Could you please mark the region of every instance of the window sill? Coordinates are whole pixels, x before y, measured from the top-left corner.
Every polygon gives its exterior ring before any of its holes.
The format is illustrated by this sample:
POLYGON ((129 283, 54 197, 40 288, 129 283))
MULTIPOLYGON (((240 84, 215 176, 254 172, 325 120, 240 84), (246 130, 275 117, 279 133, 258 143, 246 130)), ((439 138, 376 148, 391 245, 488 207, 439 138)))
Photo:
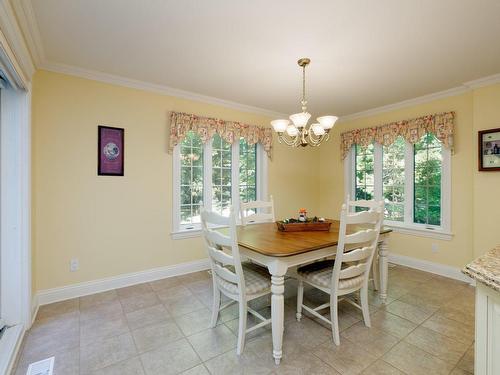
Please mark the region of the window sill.
POLYGON ((191 229, 189 230, 184 230, 173 232, 171 232, 171 238, 174 240, 188 239, 189 238, 201 237, 202 233, 202 229, 191 229))
POLYGON ((452 240, 453 234, 450 232, 445 231, 441 229, 430 229, 421 227, 409 226, 404 226, 396 224, 391 223, 387 223, 384 225, 390 228, 396 233, 399 233, 407 235, 411 235, 415 236, 431 238, 442 240, 452 240))

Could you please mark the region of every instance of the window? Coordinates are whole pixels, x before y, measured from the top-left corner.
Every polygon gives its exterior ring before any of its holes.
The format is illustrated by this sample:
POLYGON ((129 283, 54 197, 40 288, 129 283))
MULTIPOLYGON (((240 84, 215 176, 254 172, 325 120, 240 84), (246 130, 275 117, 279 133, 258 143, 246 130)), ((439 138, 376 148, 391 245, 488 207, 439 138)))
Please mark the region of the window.
POLYGON ((266 198, 266 191, 267 158, 260 145, 248 145, 243 138, 232 144, 228 143, 217 134, 204 145, 199 136, 193 132, 189 132, 184 140, 174 149, 174 167, 173 228, 174 238, 186 237, 185 232, 190 231, 197 234, 196 230, 200 229, 200 213, 201 207, 209 207, 215 212, 228 216, 232 205, 237 213, 240 200, 249 201, 266 198))
POLYGON ((351 156, 346 158, 346 184, 347 190, 356 200, 367 199, 383 199, 385 203, 385 223, 401 230, 406 229, 414 233, 434 236, 429 233, 439 233, 440 238, 446 239, 451 236, 450 232, 450 151, 444 148, 433 134, 427 133, 414 145, 407 142, 401 137, 397 138, 395 142, 387 146, 376 144, 371 144, 366 147, 356 145, 351 151, 351 156))

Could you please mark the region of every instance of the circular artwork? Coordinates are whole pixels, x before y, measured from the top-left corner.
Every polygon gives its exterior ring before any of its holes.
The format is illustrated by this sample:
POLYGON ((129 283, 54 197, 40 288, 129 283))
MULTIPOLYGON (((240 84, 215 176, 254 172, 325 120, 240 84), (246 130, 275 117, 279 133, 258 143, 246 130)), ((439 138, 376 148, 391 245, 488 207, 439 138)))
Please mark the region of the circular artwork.
POLYGON ((103 152, 105 156, 108 160, 114 160, 119 156, 120 152, 119 148, 115 143, 111 142, 108 142, 103 148, 103 152))

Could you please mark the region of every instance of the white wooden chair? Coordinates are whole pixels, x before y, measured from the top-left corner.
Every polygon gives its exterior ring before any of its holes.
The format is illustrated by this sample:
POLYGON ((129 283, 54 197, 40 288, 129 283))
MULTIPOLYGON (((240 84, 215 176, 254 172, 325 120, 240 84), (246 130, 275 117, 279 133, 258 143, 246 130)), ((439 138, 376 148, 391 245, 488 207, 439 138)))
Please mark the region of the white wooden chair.
POLYGON ((299 284, 297 300, 297 320, 300 321, 303 309, 325 322, 329 323, 332 327, 333 340, 336 345, 340 344, 338 317, 338 302, 344 299, 362 310, 365 326, 371 327, 368 303, 368 288, 369 274, 372 261, 378 242, 383 216, 383 203, 379 202, 376 208, 357 213, 348 213, 346 203, 342 207, 338 246, 335 260, 319 262, 302 267, 297 270, 299 284), (330 295, 330 302, 314 308, 309 307, 303 304, 304 282, 330 295), (349 298, 338 298, 352 293, 360 291, 360 298, 361 306, 349 298), (351 234, 347 234, 347 228, 348 224, 361 225, 365 228, 351 234), (330 307, 330 321, 317 311, 330 307))
POLYGON ((254 264, 241 262, 237 238, 235 217, 232 207, 228 218, 213 212, 202 210, 201 215, 201 221, 205 245, 210 259, 212 273, 214 298, 211 322, 211 327, 216 327, 219 311, 237 302, 239 303, 239 325, 237 347, 237 354, 240 355, 243 351, 246 333, 250 332, 271 323, 271 321, 249 307, 247 303, 252 300, 271 293, 271 278, 266 268, 254 264), (248 311, 262 321, 250 329, 246 329, 247 317, 248 311), (228 227, 228 236, 215 229, 212 226, 223 226, 228 227), (221 293, 228 297, 231 301, 221 307, 221 293))
POLYGON ((252 201, 246 202, 240 201, 240 217, 242 225, 244 226, 250 223, 259 222, 274 222, 275 220, 274 203, 273 198, 271 195, 269 201, 252 201), (262 212, 263 210, 267 210, 267 212, 262 212))
MULTIPOLYGON (((350 213, 355 212, 355 208, 358 207, 365 208, 369 210, 374 209, 378 206, 379 202, 372 200, 354 200, 354 201, 350 199, 350 195, 347 195, 346 202, 347 208, 347 212, 350 213)), ((372 276, 371 280, 373 281, 374 290, 379 290, 380 282, 380 277, 379 260, 378 251, 376 250, 373 258, 372 265, 372 276)))

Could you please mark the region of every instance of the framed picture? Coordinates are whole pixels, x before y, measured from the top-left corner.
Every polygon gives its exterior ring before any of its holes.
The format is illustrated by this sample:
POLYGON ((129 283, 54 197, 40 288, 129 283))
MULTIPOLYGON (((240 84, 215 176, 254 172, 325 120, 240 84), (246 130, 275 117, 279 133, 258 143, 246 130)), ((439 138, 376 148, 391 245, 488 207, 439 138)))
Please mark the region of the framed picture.
POLYGON ((500 171, 500 127, 495 129, 491 129, 478 132, 479 144, 478 148, 479 152, 479 171, 500 171))
POLYGON ((106 126, 98 126, 98 175, 109 176, 124 176, 124 129, 106 126))

